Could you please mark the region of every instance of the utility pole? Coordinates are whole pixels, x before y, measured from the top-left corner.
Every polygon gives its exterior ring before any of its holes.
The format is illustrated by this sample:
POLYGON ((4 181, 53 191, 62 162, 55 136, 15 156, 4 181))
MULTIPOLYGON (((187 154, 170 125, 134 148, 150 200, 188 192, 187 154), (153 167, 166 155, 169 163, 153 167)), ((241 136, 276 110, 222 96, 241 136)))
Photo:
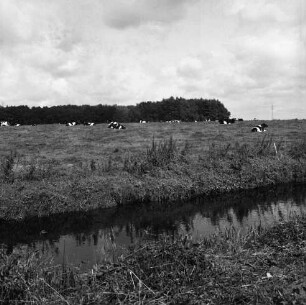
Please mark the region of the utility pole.
POLYGON ((272 113, 272 120, 274 120, 273 111, 273 103, 271 107, 272 113))

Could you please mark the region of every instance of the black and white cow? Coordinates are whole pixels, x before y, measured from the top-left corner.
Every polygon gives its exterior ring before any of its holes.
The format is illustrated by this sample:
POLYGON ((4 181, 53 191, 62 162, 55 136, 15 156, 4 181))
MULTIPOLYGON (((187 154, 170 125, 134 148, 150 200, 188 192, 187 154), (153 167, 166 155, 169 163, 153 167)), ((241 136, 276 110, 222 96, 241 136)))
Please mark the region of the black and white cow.
POLYGON ((233 119, 229 119, 219 120, 219 123, 222 124, 232 124, 236 122, 236 120, 234 117, 233 119))
POLYGON ((117 122, 113 122, 113 120, 108 126, 108 128, 115 129, 126 129, 126 127, 121 124, 117 122))
POLYGON ((66 123, 66 126, 76 126, 77 124, 77 122, 73 121, 74 122, 70 122, 66 123))
POLYGON ((268 125, 264 123, 261 124, 256 126, 251 129, 252 132, 265 132, 267 127, 268 127, 268 125))
POLYGON ((0 124, 0 126, 10 126, 9 122, 7 121, 1 121, 0 124))
POLYGON ((93 126, 96 124, 93 122, 83 122, 83 125, 86 126, 93 126))
POLYGON ((170 121, 166 121, 166 123, 181 123, 181 120, 168 120, 170 121))

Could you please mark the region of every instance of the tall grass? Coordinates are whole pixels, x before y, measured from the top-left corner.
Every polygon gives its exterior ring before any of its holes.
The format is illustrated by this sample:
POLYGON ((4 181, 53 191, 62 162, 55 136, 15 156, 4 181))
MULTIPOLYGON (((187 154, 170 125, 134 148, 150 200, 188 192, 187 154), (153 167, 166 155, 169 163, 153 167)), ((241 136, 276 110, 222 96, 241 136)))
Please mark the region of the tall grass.
POLYGON ((52 163, 45 164, 41 164, 34 158, 27 160, 15 151, 11 151, 10 153, 3 157, 1 161, 0 174, 4 183, 13 183, 16 181, 38 181, 43 179, 50 178, 54 173, 54 169, 52 163))
POLYGON ((165 140, 158 143, 157 144, 154 138, 153 138, 152 142, 151 147, 148 148, 146 152, 146 160, 147 164, 152 166, 155 167, 162 167, 167 165, 174 160, 178 151, 177 143, 176 142, 173 138, 174 137, 170 137, 169 140, 165 140))
POLYGON ((29 303, 36 304, 44 304, 48 299, 48 302, 68 303, 65 299, 65 294, 70 293, 76 288, 77 273, 70 267, 64 265, 58 266, 54 266, 49 258, 45 258, 38 252, 29 252, 25 250, 19 250, 7 256, 3 251, 0 251, 0 274, 1 278, 0 285, 0 304, 25 304, 29 303))
POLYGON ((123 169, 131 173, 136 173, 140 174, 147 173, 151 171, 155 168, 167 168, 172 163, 182 163, 186 162, 186 158, 191 149, 191 146, 187 140, 182 148, 179 147, 177 141, 171 136, 167 139, 157 142, 153 136, 153 138, 150 146, 146 149, 146 153, 141 155, 136 156, 132 156, 129 154, 124 158, 123 165, 123 169))
POLYGON ((282 150, 282 146, 283 144, 282 140, 274 140, 272 135, 266 135, 261 139, 256 142, 251 144, 246 143, 242 143, 235 141, 232 143, 218 144, 213 142, 209 147, 208 152, 208 159, 213 160, 219 159, 223 159, 237 157, 242 160, 247 160, 248 158, 252 158, 266 156, 275 156, 278 152, 282 150))
POLYGON ((290 147, 289 154, 292 158, 300 160, 306 157, 306 136, 305 139, 303 139, 294 144, 290 147))
POLYGON ((3 158, 1 163, 2 177, 3 181, 6 182, 13 183, 15 178, 14 171, 13 172, 14 167, 18 162, 18 156, 16 151, 10 151, 10 153, 3 158))

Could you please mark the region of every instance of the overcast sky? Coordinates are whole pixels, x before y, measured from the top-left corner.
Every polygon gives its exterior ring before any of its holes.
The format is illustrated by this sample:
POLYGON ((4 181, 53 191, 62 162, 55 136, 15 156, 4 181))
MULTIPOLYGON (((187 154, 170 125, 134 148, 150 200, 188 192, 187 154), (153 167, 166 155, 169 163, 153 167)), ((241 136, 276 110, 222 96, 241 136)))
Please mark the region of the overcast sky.
POLYGON ((155 101, 172 96, 190 98, 218 98, 231 113, 233 117, 271 119, 274 105, 274 119, 306 118, 306 0, 72 0, 0 0, 0 104, 7 105, 47 106, 69 104, 88 105, 107 104, 130 105, 150 100, 155 101))

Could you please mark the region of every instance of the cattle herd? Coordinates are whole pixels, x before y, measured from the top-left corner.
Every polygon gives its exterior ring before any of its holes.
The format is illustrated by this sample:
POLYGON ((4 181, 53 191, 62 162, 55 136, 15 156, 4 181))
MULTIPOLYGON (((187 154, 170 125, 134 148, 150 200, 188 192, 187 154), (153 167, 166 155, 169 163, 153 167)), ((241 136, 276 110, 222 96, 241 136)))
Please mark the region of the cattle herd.
POLYGON ((83 125, 86 126, 93 126, 96 124, 93 122, 81 122, 71 121, 73 122, 68 122, 64 125, 69 126, 83 125))
MULTIPOLYGON (((73 126, 80 125, 89 126, 93 126, 96 124, 93 122, 85 122, 71 121, 73 122, 69 122, 63 123, 67 126, 73 126)), ((11 123, 7 121, 0 121, 0 126, 21 126, 21 124, 17 123, 11 123)), ((35 126, 38 124, 31 124, 31 126, 35 126)))
MULTIPOLYGON (((251 128, 251 132, 266 132, 267 130, 268 125, 266 123, 262 123, 262 124, 255 126, 251 128)), ((239 119, 237 120, 234 118, 232 119, 227 119, 219 120, 219 123, 222 124, 232 124, 236 122, 236 121, 243 121, 243 119, 239 119)))
POLYGON ((234 118, 230 119, 229 118, 225 119, 219 120, 219 123, 222 124, 232 124, 236 122, 237 121, 241 122, 242 121, 244 120, 241 118, 238 119, 234 118))
MULTIPOLYGON (((65 125, 68 126, 84 125, 85 126, 93 126, 96 124, 93 122, 83 122, 74 121, 70 122, 66 122, 65 125)), ((262 123, 262 124, 255 126, 251 128, 251 132, 264 132, 268 130, 266 128, 269 126, 265 123, 262 123)), ((108 124, 107 128, 114 129, 126 129, 126 127, 120 123, 113 121, 112 121, 108 124)), ((239 119, 237 120, 235 118, 231 119, 225 119, 217 121, 221 124, 232 124, 236 122, 236 121, 243 121, 243 119, 239 119)), ((7 121, 0 121, 0 126, 20 126, 20 124, 18 123, 11 123, 7 121)), ((172 121, 168 121, 166 122, 176 123, 180 123, 180 121, 178 120, 174 120, 172 121)), ((141 121, 138 123, 144 124, 142 123, 147 123, 147 121, 139 120, 141 121)), ((32 124, 32 126, 36 126, 36 124, 32 124)))
POLYGON ((16 123, 10 123, 7 121, 1 121, 0 124, 0 126, 19 126, 22 124, 16 123))

